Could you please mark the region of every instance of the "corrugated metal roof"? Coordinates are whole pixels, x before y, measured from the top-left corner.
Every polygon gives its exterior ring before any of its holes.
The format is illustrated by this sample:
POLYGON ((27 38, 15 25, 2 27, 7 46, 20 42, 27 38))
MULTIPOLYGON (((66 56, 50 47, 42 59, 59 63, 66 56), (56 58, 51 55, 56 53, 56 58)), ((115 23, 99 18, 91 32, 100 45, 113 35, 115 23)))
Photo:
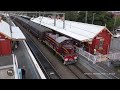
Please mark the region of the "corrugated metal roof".
POLYGON ((56 26, 54 26, 54 19, 48 18, 49 17, 45 17, 41 18, 43 17, 40 17, 36 18, 30 20, 32 21, 40 24, 40 20, 41 21, 41 25, 45 26, 59 32, 71 37, 80 41, 89 40, 93 39, 97 34, 105 28, 108 29, 104 26, 102 26, 90 24, 78 22, 65 20, 65 29, 63 29, 63 21, 59 19, 58 21, 56 18, 56 26))
POLYGON ((59 37, 55 39, 56 41, 56 42, 60 43, 64 41, 70 39, 64 36, 60 36, 62 37, 59 37))
POLYGON ((11 38, 10 25, 4 21, 2 20, 1 19, 0 26, 0 33, 4 34, 5 35, 10 38, 11 38))
POLYGON ((23 39, 21 40, 26 39, 25 37, 21 31, 19 27, 13 26, 11 27, 12 31, 12 38, 15 39, 23 39))
POLYGON ((1 33, 7 37, 11 39, 27 39, 25 37, 19 28, 20 27, 13 26, 12 25, 10 30, 10 25, 4 21, 2 20, 0 23, 0 33, 1 33))

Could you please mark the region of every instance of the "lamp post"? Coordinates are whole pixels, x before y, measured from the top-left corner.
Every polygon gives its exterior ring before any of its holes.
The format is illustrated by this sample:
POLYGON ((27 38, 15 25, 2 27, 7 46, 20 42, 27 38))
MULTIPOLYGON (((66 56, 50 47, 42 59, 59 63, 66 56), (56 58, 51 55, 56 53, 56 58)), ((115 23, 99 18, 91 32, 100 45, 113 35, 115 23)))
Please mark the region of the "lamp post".
POLYGON ((97 13, 93 13, 93 14, 92 25, 94 21, 94 15, 97 13))
POLYGON ((116 15, 115 18, 113 28, 113 32, 115 35, 115 31, 114 28, 115 30, 116 20, 116 15))
POLYGON ((85 22, 86 24, 87 22, 87 18, 88 12, 86 10, 85 22))

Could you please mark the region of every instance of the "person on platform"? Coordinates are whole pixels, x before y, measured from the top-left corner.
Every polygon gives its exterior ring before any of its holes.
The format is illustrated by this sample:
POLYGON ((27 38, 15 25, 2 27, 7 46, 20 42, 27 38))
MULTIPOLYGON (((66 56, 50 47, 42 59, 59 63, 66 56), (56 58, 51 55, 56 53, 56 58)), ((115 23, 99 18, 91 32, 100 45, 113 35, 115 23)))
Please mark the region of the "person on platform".
POLYGON ((98 54, 96 53, 96 49, 94 49, 94 55, 98 54))
POLYGON ((25 79, 26 71, 25 70, 25 66, 23 66, 22 70, 21 68, 22 72, 22 79, 25 79))

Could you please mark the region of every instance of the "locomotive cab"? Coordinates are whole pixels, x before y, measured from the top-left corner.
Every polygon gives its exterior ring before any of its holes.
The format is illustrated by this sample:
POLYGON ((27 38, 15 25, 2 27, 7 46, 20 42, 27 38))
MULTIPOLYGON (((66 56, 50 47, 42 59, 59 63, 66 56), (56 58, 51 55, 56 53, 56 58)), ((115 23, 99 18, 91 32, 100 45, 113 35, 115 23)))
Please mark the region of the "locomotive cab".
POLYGON ((69 64, 75 63, 76 62, 78 57, 76 53, 75 54, 75 49, 73 45, 71 40, 66 40, 62 43, 62 47, 64 51, 64 64, 68 65, 69 64))

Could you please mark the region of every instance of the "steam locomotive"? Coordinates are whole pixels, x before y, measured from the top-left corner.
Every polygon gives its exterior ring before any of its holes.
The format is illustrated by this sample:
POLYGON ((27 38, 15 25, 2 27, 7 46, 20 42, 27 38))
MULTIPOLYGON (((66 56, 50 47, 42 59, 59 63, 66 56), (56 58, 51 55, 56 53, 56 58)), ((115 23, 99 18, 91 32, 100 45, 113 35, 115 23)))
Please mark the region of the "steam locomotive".
POLYGON ((55 32, 49 28, 43 26, 37 23, 30 21, 31 20, 27 18, 27 19, 21 16, 12 16, 10 17, 15 19, 14 20, 20 24, 26 29, 29 31, 37 38, 42 42, 49 46, 50 47, 61 57, 64 62, 65 65, 72 64, 76 62, 78 57, 77 53, 75 52, 75 48, 73 44, 73 40, 72 39, 65 36, 61 34, 59 34, 55 32))

